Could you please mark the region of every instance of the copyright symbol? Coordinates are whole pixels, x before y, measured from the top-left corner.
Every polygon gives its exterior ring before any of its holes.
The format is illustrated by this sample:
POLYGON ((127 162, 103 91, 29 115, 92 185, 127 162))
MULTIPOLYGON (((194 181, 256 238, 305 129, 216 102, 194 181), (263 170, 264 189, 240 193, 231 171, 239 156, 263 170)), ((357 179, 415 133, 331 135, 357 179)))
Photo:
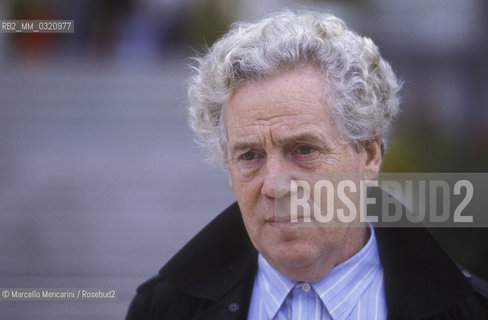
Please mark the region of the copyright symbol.
POLYGON ((10 294, 8 290, 3 290, 2 293, 2 297, 4 298, 8 298, 10 294))

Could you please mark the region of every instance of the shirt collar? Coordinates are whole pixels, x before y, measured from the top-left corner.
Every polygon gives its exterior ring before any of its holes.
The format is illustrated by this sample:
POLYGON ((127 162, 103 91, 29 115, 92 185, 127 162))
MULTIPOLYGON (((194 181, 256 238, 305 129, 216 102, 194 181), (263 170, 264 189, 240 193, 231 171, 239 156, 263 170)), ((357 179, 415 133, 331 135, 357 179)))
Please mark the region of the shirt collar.
POLYGON ((258 264, 257 281, 261 284, 258 286, 267 291, 267 294, 262 295, 263 299, 263 308, 269 319, 273 319, 276 314, 285 300, 287 296, 296 284, 296 282, 290 280, 276 270, 265 260, 260 253, 258 256, 258 264))
MULTIPOLYGON (((310 284, 320 297, 333 319, 341 319, 347 317, 348 313, 359 300, 361 296, 373 280, 377 273, 381 271, 374 230, 371 226, 369 226, 370 234, 369 240, 362 249, 349 259, 333 268, 327 276, 317 282, 310 284)), ((276 270, 259 253, 258 258, 258 269, 257 276, 262 288, 266 290, 269 294, 263 295, 263 307, 270 320, 275 316, 292 289, 296 286, 297 282, 291 281, 276 270)))
POLYGON ((319 281, 312 284, 313 289, 317 292, 333 319, 344 319, 348 317, 349 313, 357 303, 366 290, 382 270, 378 252, 374 229, 370 226, 369 228, 370 234, 369 240, 363 248, 350 258, 332 269, 328 275, 319 281))

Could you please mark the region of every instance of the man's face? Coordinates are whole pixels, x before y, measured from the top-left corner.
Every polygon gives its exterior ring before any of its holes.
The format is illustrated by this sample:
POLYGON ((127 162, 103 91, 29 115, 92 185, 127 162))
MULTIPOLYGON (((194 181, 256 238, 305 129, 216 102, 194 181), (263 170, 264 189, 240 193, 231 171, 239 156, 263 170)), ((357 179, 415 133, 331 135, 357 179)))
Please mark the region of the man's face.
POLYGON ((229 170, 231 186, 236 195, 247 231, 253 244, 271 265, 290 278, 297 277, 306 269, 312 280, 326 275, 334 265, 351 255, 349 251, 357 251, 364 243, 357 248, 351 249, 355 242, 364 240, 355 238, 353 229, 343 225, 332 227, 317 224, 311 227, 290 222, 290 212, 279 211, 276 203, 290 201, 290 178, 296 178, 302 174, 306 176, 330 174, 339 172, 356 173, 379 170, 377 154, 373 166, 371 153, 364 149, 358 151, 344 141, 330 116, 330 108, 326 104, 324 94, 328 89, 322 73, 310 66, 304 65, 255 82, 246 82, 239 87, 226 105, 225 119, 228 141, 229 170))

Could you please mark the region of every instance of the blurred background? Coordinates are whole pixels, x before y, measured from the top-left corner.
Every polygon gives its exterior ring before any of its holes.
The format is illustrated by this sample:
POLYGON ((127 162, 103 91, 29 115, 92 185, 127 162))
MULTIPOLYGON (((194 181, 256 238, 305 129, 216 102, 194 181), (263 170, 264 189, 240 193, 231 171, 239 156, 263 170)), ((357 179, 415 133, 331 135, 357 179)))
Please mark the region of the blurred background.
MULTIPOLYGON (((201 228, 234 199, 225 172, 217 167, 205 164, 186 122, 185 80, 188 75, 188 57, 203 49, 226 31, 231 22, 242 19, 256 19, 281 8, 303 8, 332 13, 342 18, 356 31, 373 39, 404 83, 402 95, 402 113, 390 143, 383 171, 399 172, 488 172, 488 2, 481 0, 356 0, 334 1, 248 0, 1 0, 0 19, 74 19, 76 32, 69 34, 0 34, 0 287, 116 288, 119 295, 118 302, 0 302, 0 319, 123 319, 138 284, 155 274, 164 263, 201 228)), ((472 272, 488 280, 488 232, 484 229, 432 229, 448 253, 472 272)))

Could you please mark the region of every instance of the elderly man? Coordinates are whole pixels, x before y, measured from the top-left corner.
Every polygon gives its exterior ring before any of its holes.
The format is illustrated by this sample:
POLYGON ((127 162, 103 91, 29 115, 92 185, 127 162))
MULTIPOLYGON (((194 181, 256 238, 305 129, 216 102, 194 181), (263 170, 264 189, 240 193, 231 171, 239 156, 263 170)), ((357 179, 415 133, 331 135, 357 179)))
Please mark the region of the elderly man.
MULTIPOLYGON (((397 94, 400 86, 388 63, 383 60, 373 42, 348 30, 340 19, 321 14, 281 12, 256 23, 237 23, 198 60, 189 88, 191 124, 212 157, 221 161, 229 173, 231 187, 238 200, 206 227, 165 265, 157 276, 140 286, 128 314, 128 319, 443 319, 488 319, 487 286, 474 277, 464 275, 424 229, 374 228, 355 219, 345 222, 334 219, 325 223, 315 217, 307 220, 304 208, 295 210, 295 218, 291 213, 292 201, 299 199, 291 181, 307 181, 313 185, 322 177, 347 176, 373 180, 378 174, 384 154, 386 139, 392 120, 399 111, 397 94)), ((322 201, 318 211, 327 213, 327 201, 322 201)), ((352 203, 357 206, 359 200, 352 196, 352 203)))

